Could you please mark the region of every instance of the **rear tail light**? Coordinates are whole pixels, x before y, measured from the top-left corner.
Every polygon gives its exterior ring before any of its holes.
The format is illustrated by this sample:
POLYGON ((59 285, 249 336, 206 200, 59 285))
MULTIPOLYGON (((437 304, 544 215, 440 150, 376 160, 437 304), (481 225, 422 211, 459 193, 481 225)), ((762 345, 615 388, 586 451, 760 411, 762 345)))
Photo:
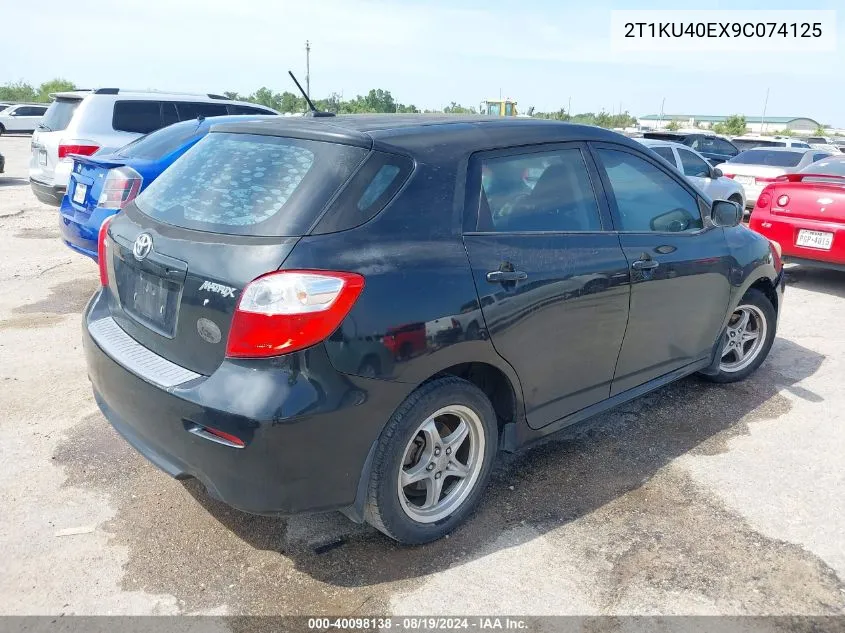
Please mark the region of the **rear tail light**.
POLYGON ((130 167, 125 166, 109 170, 96 206, 114 209, 121 209, 138 195, 143 180, 140 174, 130 167))
POLYGON ((783 207, 784 207, 788 204, 790 199, 789 199, 788 195, 783 194, 785 195, 782 195, 777 198, 777 202, 778 206, 783 207))
POLYGON ((734 176, 736 175, 732 174, 723 173, 723 176, 730 179, 734 179, 736 177, 734 176))
POLYGON ((769 192, 764 190, 759 196, 757 200, 756 206, 760 208, 764 208, 768 207, 771 201, 771 195, 769 192))
POLYGON ((106 242, 109 224, 113 217, 109 217, 104 220, 100 227, 98 235, 98 248, 97 250, 101 287, 107 287, 109 282, 108 277, 108 258, 106 252, 106 242))
POLYGON ((86 156, 91 156, 100 149, 99 145, 91 143, 72 144, 60 143, 58 147, 58 158, 61 160, 67 158, 69 155, 74 154, 86 156))
POLYGON ((364 276, 353 273, 314 270, 316 271, 278 271, 260 277, 248 284, 242 294, 234 315, 227 343, 227 355, 231 357, 267 357, 286 354, 312 346, 327 338, 338 328, 356 301, 364 287, 364 276))
POLYGON ((779 178, 777 177, 765 177, 755 176, 755 181, 756 183, 765 182, 774 182, 779 178))

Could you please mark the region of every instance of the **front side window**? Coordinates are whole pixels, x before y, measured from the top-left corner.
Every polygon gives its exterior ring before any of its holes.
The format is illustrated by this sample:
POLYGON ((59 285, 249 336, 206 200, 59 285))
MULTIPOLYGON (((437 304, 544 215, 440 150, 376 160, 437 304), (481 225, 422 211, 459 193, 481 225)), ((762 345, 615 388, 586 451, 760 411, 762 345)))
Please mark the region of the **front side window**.
POLYGON ((481 159, 482 192, 480 208, 479 229, 499 232, 544 231, 565 232, 602 230, 598 205, 583 155, 578 148, 531 154, 525 154, 481 159))
POLYGON ((600 148, 596 151, 604 167, 615 198, 622 230, 636 232, 691 232, 704 228, 696 198, 670 176, 646 160, 629 152, 600 148))
POLYGON ((678 149, 678 153, 681 160, 682 170, 686 176, 695 177, 700 177, 705 178, 710 176, 710 172, 709 165, 701 158, 689 151, 684 149, 678 149))

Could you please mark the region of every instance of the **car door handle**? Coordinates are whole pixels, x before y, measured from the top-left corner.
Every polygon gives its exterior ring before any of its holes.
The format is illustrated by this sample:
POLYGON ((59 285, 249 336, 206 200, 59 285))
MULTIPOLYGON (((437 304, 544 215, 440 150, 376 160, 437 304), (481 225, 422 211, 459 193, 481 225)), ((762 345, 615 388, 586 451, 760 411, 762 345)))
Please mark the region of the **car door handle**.
POLYGON ((512 282, 524 280, 528 277, 527 273, 522 271, 504 271, 499 270, 488 272, 486 276, 487 281, 491 283, 512 282))
POLYGON ((639 259, 634 261, 631 265, 633 269, 638 270, 651 270, 656 268, 659 266, 659 262, 653 259, 649 258, 647 259, 639 259))

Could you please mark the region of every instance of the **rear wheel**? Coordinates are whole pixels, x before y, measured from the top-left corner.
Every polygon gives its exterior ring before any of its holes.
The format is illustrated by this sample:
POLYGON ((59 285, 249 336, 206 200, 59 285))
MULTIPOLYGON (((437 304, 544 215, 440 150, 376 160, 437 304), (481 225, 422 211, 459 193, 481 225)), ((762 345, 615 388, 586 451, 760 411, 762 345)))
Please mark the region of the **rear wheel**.
POLYGON ((455 377, 445 377, 425 384, 412 394, 392 416, 379 439, 370 480, 365 516, 368 522, 388 536, 404 544, 420 544, 442 538, 465 520, 477 505, 488 481, 497 449, 497 423, 495 413, 487 396, 473 384, 455 377))
POLYGON ((2 136, 5 132, 6 131, 4 126, 1 123, 0 126, 0 136, 2 136))
POLYGON ((721 383, 728 383, 743 380, 757 369, 767 356, 774 341, 776 326, 776 312, 771 302, 766 295, 755 289, 750 289, 743 298, 731 316, 726 329, 725 340, 719 367, 719 373, 713 376, 705 376, 710 380, 721 383))

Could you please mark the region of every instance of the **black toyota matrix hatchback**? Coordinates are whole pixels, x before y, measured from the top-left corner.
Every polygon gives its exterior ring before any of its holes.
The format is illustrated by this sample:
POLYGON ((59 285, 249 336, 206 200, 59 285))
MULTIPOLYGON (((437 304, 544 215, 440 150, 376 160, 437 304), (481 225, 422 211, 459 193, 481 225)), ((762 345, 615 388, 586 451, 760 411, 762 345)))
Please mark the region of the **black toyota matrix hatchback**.
POLYGON ((440 538, 464 520, 480 500, 498 450, 511 450, 696 371, 720 383, 744 379, 764 361, 775 335, 784 282, 777 246, 740 225, 741 210, 730 201, 712 202, 669 166, 633 140, 598 128, 526 119, 379 115, 290 119, 219 125, 101 230, 99 253, 102 287, 85 310, 83 339, 97 403, 113 426, 147 458, 175 478, 197 477, 214 497, 246 512, 276 514, 339 510, 407 544, 440 538))

